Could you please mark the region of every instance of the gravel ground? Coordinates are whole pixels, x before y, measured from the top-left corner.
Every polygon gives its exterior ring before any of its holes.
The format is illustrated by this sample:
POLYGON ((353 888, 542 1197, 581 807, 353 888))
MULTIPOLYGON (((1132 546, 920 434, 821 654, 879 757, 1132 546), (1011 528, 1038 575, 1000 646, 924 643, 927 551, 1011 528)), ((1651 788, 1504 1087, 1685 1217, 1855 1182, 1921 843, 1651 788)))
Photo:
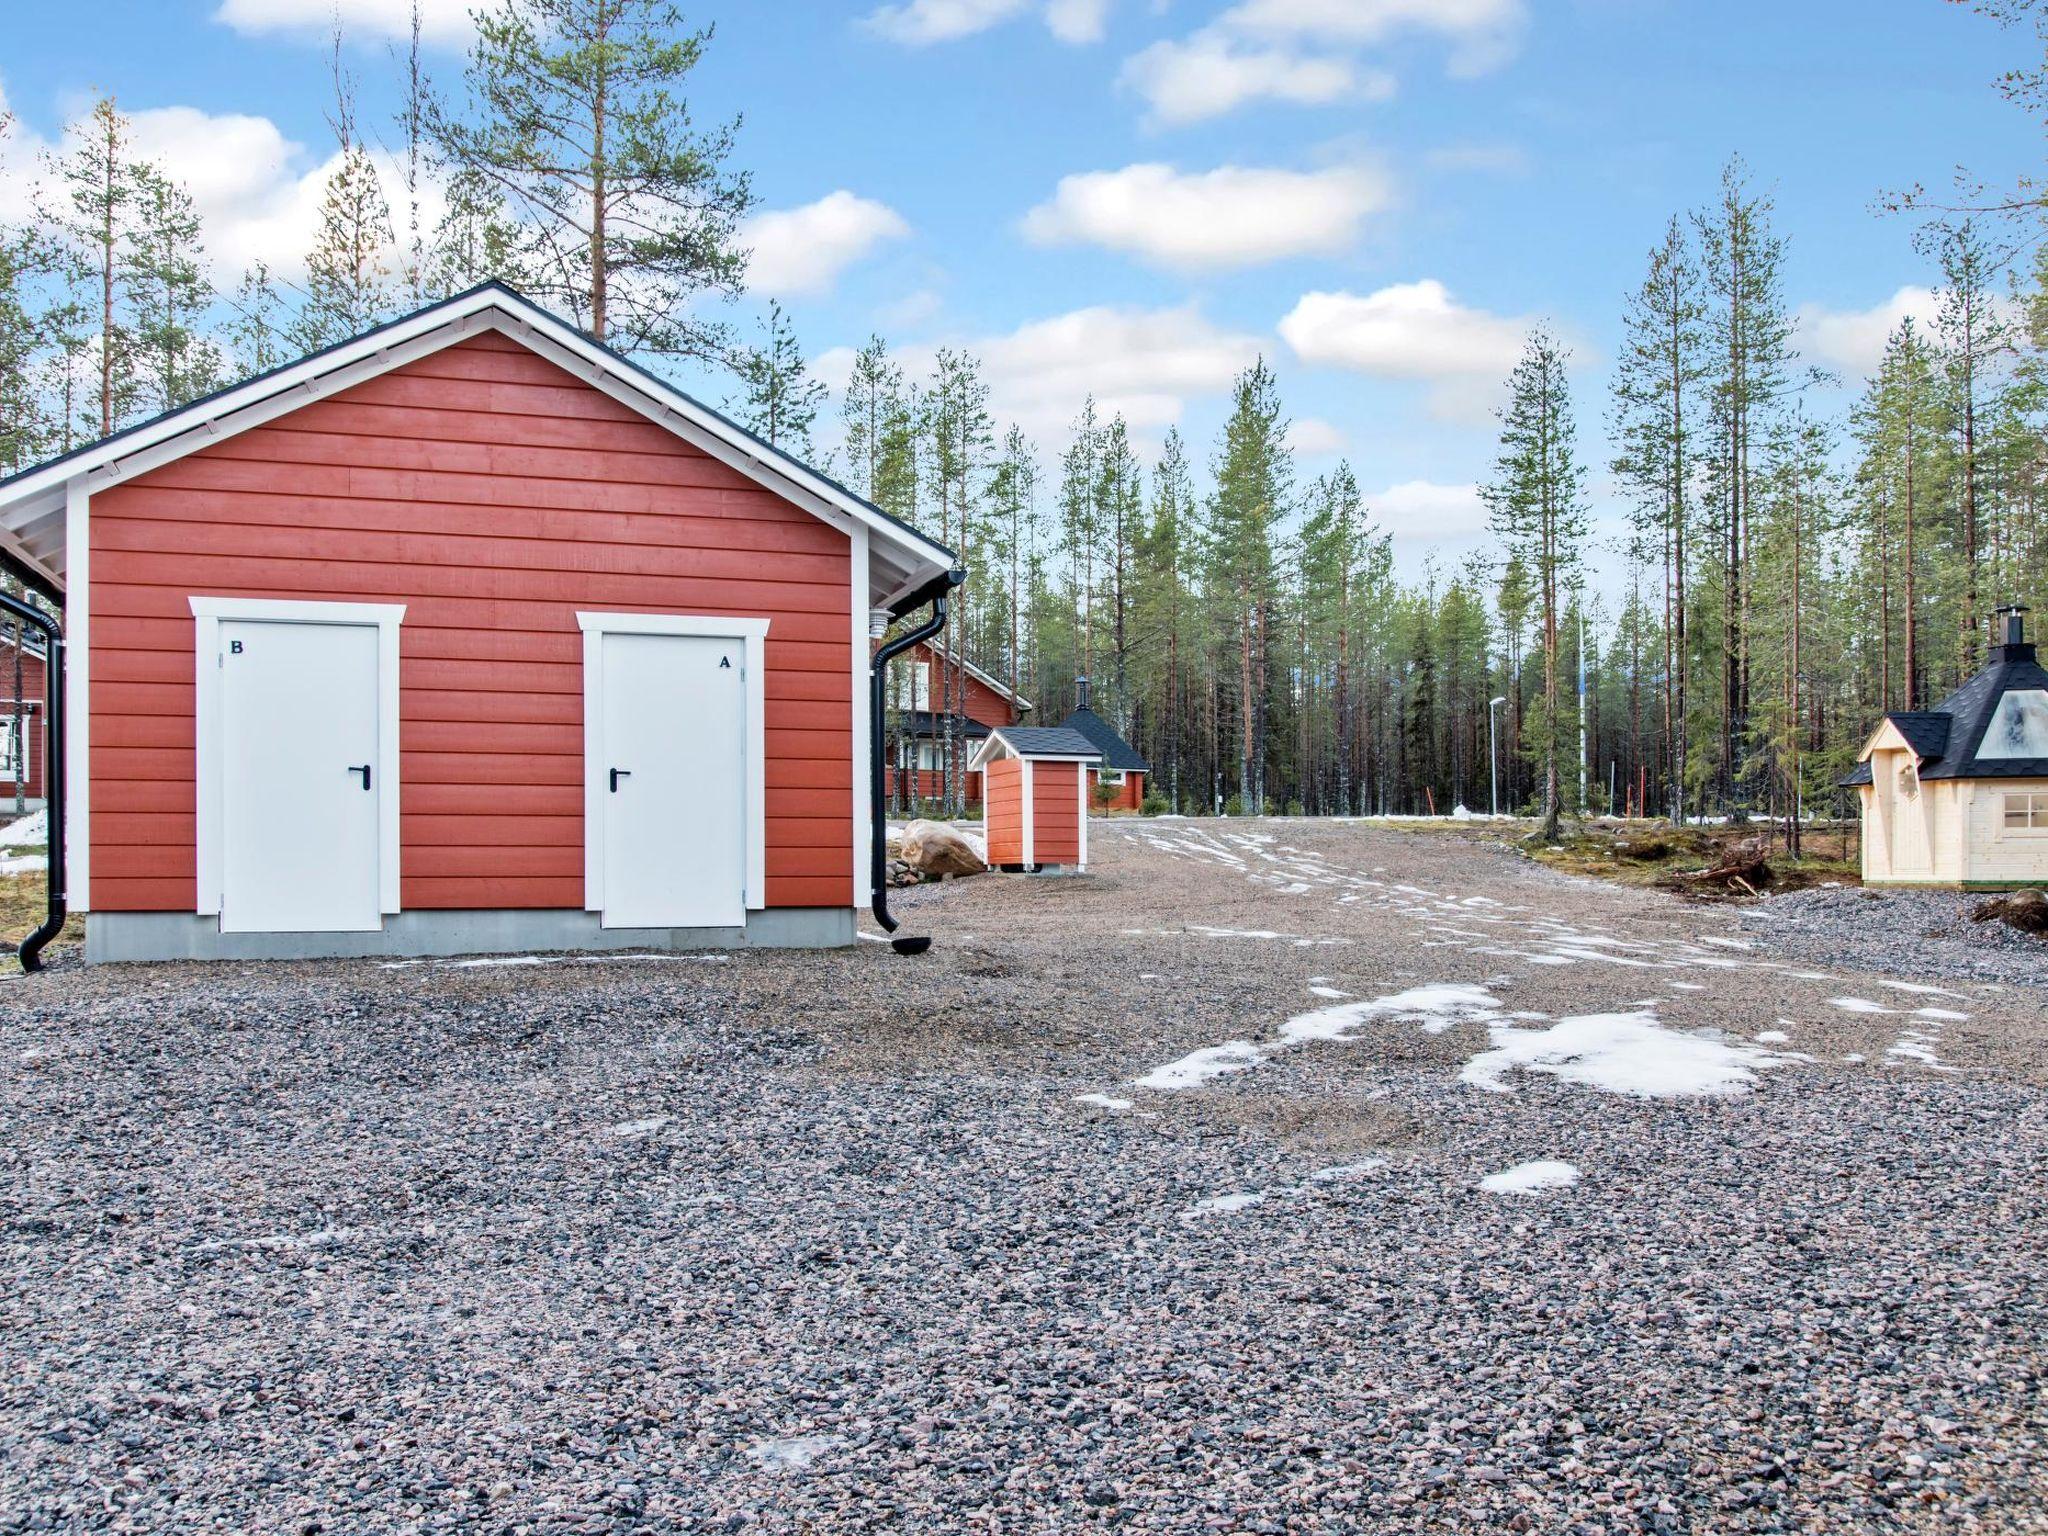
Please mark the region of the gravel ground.
POLYGON ((1987 893, 1834 886, 1810 889, 1773 897, 1741 910, 1746 923, 1769 931, 1774 948, 1818 960, 1877 968, 1898 964, 1903 953, 1918 974, 1953 980, 2048 985, 2048 937, 2028 934, 1997 921, 1976 923, 1969 914, 1988 898, 1987 893))
POLYGON ((907 927, 941 936, 918 962, 867 944, 847 953, 551 964, 62 969, 0 987, 0 1530, 888 1532, 2038 1531, 2048 1530, 2046 991, 1913 969, 1817 970, 1725 911, 1557 877, 1462 837, 1303 822, 1097 824, 1087 880, 978 879, 904 894, 907 927), (1690 1084, 1724 1092, 1651 1098, 1616 1090, 1690 1084))

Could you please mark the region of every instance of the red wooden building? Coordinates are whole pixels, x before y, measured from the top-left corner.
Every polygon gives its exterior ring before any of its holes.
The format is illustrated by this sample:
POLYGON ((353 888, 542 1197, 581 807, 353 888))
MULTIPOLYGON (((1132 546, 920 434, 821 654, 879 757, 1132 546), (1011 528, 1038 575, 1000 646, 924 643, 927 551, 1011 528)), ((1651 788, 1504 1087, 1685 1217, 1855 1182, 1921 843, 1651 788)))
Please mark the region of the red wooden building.
POLYGON ((1001 870, 1040 873, 1086 872, 1090 781, 1101 754, 1087 739, 1066 728, 1009 727, 995 728, 977 750, 972 764, 987 776, 985 831, 989 866, 1001 870))
POLYGON ((886 788, 892 804, 942 798, 945 788, 945 763, 949 739, 955 752, 966 804, 975 808, 983 803, 983 775, 968 765, 993 728, 1018 724, 1033 706, 993 676, 926 641, 906 652, 894 662, 885 748, 886 788))
POLYGON ((520 949, 850 942, 870 888, 870 637, 945 588, 951 553, 503 287, 490 284, 0 483, 0 563, 64 600, 68 688, 66 810, 70 907, 86 915, 88 958, 449 953, 520 949))
POLYGON ((1106 720, 1094 712, 1090 704, 1090 680, 1081 676, 1077 681, 1077 707, 1062 723, 1061 728, 1074 731, 1086 738, 1101 755, 1101 764, 1089 771, 1090 811, 1099 807, 1111 811, 1138 811, 1142 807, 1149 764, 1106 720), (1110 786, 1115 792, 1105 805, 1095 794, 1099 783, 1110 786))
POLYGON ((44 795, 44 769, 48 749, 44 738, 45 682, 45 658, 37 637, 30 636, 18 648, 11 635, 0 635, 0 815, 9 812, 17 798, 39 803, 44 795), (20 685, 17 690, 17 656, 20 685))

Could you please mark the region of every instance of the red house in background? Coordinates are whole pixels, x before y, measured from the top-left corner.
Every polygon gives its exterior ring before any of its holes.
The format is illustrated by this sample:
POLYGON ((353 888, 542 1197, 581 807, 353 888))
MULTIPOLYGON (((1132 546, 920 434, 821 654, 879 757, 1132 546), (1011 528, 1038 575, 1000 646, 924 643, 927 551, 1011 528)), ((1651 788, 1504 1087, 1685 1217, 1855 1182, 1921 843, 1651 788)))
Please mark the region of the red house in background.
POLYGON ((1101 764, 1088 769, 1088 803, 1091 813, 1099 808, 1137 812, 1142 807, 1149 764, 1112 726, 1090 708, 1090 683, 1087 677, 1076 678, 1078 706, 1062 723, 1062 728, 1080 733, 1101 753, 1101 764), (1099 784, 1111 786, 1116 792, 1105 808, 1095 794, 1099 784))
POLYGON ((1018 724, 1033 705, 978 668, 927 641, 898 658, 889 696, 888 740, 885 755, 885 791, 893 805, 909 800, 936 800, 944 796, 948 706, 952 711, 952 737, 966 805, 977 807, 984 801, 982 772, 967 766, 992 730, 1018 724))
POLYGON ((45 706, 45 660, 38 641, 32 638, 19 646, 20 688, 16 687, 17 644, 11 635, 0 635, 0 815, 11 811, 16 796, 37 803, 44 797, 44 764, 48 746, 43 739, 43 714, 45 706))

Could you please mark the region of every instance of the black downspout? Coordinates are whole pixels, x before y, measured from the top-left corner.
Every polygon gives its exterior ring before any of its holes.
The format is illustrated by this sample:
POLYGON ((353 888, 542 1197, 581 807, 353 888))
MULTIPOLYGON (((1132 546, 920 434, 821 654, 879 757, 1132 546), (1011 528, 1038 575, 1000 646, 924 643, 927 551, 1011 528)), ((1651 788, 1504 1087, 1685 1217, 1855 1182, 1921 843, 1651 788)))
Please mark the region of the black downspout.
MULTIPOLYGON (((10 614, 43 633, 45 641, 45 718, 48 741, 45 753, 45 814, 48 825, 46 885, 47 920, 21 943, 18 956, 24 973, 42 970, 41 951, 62 932, 66 919, 65 761, 65 648, 60 627, 48 614, 8 594, 0 593, 0 613, 10 614)), ((32 750, 24 716, 19 725, 23 762, 17 764, 17 771, 26 773, 28 755, 32 750)))
MULTIPOLYGON (((871 910, 883 930, 894 935, 900 925, 888 909, 886 798, 884 784, 883 743, 885 720, 884 704, 886 665, 891 659, 941 631, 946 622, 949 592, 965 579, 966 572, 955 569, 906 599, 895 616, 930 600, 933 612, 928 620, 878 649, 871 662, 870 681, 871 817, 871 910)), ((930 948, 930 936, 896 937, 890 942, 898 954, 919 955, 930 948)))

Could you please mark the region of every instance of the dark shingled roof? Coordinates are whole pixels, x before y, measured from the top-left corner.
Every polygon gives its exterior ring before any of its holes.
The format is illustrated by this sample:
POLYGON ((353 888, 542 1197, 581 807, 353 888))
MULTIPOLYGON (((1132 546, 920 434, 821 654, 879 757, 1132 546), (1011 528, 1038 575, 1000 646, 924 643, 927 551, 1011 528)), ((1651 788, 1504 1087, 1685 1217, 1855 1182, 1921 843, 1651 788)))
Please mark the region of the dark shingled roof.
POLYGON ((1100 755, 1095 745, 1078 732, 1061 727, 1002 726, 992 732, 1022 756, 1095 757, 1100 755))
POLYGON ((1143 757, 1111 726, 1090 708, 1084 706, 1073 711, 1062 724, 1061 729, 1073 731, 1084 737, 1102 754, 1105 767, 1113 770, 1149 773, 1149 766, 1143 757))
MULTIPOLYGON (((2029 778, 2048 777, 2048 758, 1985 758, 1977 756, 2000 700, 2009 692, 2048 691, 2048 672, 2037 663, 2035 646, 2026 642, 1992 646, 1986 666, 1929 711, 1893 712, 1883 717, 1895 725, 1922 761, 1918 775, 1923 779, 2029 778)), ((1845 787, 1873 782, 1867 760, 1838 782, 1845 787)))
MULTIPOLYGON (((945 735, 947 717, 944 713, 922 710, 907 710, 891 715, 897 735, 928 740, 941 738, 945 735)), ((974 741, 984 739, 990 732, 989 726, 964 715, 952 716, 953 733, 956 739, 974 741)))

